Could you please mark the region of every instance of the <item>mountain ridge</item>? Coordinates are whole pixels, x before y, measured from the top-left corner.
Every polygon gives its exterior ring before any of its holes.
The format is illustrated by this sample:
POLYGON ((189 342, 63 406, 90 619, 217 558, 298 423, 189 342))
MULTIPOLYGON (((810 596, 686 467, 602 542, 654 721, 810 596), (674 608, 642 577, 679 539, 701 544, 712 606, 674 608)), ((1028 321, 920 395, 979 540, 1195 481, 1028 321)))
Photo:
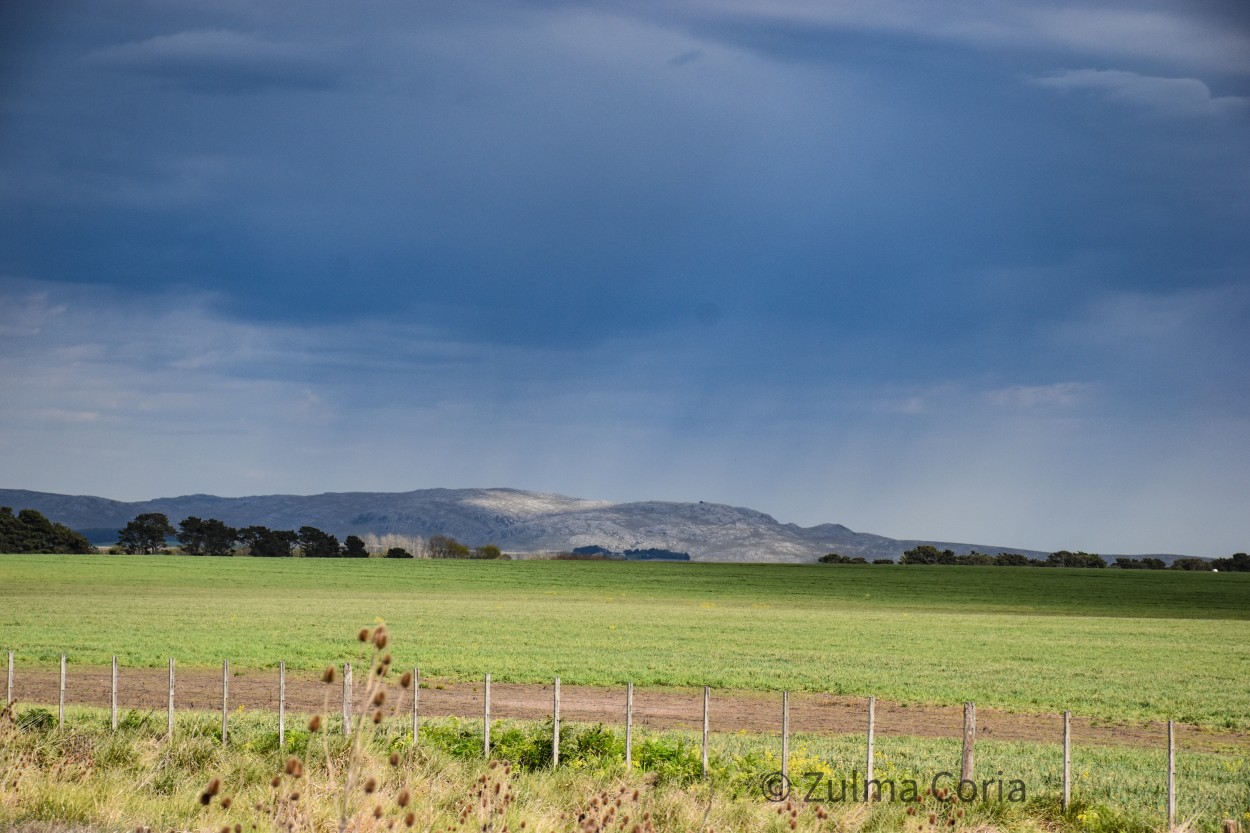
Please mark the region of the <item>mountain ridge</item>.
MULTIPOLYGON (((420 536, 449 535, 474 546, 492 542, 513 553, 553 552, 594 545, 614 550, 654 548, 688 552, 693 561, 803 563, 830 552, 867 558, 898 558, 906 550, 925 543, 962 554, 974 550, 991 553, 1008 552, 1043 558, 1049 553, 1015 547, 913 539, 895 539, 829 523, 808 527, 780 522, 767 513, 745 507, 703 502, 645 501, 618 503, 501 487, 458 489, 437 488, 398 492, 328 492, 312 495, 275 494, 234 497, 195 494, 128 502, 90 495, 73 495, 0 488, 0 505, 36 510, 87 535, 96 543, 109 543, 110 534, 143 512, 163 512, 175 524, 187 516, 215 517, 233 526, 261 525, 287 530, 309 524, 341 537, 366 534, 420 536)), ((1166 560, 1182 556, 1162 555, 1166 560)))

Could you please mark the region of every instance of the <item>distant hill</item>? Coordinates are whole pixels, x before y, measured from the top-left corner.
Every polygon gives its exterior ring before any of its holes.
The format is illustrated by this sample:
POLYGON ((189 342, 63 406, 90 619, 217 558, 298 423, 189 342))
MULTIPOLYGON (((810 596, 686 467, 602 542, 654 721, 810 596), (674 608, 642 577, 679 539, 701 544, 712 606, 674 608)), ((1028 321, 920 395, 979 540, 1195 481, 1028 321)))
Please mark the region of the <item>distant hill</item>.
MULTIPOLYGON (((688 553, 694 561, 770 562, 811 562, 829 551, 870 559, 899 557, 906 550, 924 543, 961 554, 971 551, 1017 553, 1042 558, 1048 553, 998 545, 896 539, 855 531, 837 523, 808 527, 780 523, 769 515, 746 508, 711 503, 649 502, 615 503, 502 488, 483 489, 430 489, 399 493, 352 492, 311 495, 274 495, 227 498, 200 494, 133 502, 0 488, 0 505, 36 509, 101 544, 116 541, 116 531, 141 512, 162 512, 175 524, 188 516, 219 519, 233 526, 261 525, 284 530, 310 524, 336 535, 395 534, 426 537, 444 533, 473 546, 492 542, 513 553, 554 552, 595 545, 613 551, 657 549, 688 553)), ((1158 555, 1168 561, 1178 556, 1158 555)))

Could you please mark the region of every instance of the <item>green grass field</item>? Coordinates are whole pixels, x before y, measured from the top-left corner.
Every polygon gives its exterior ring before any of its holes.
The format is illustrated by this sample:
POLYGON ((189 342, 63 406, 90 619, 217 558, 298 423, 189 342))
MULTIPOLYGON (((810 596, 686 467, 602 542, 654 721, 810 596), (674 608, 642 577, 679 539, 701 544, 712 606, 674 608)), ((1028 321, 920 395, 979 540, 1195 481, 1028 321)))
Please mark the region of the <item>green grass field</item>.
POLYGON ((379 619, 388 622, 400 666, 420 665, 425 675, 472 679, 489 670, 497 681, 542 682, 558 674, 567 683, 620 684, 806 690, 877 696, 905 702, 956 703, 965 700, 1021 711, 1071 711, 1108 720, 1175 719, 1213 727, 1250 728, 1250 640, 1250 575, 1140 571, 930 567, 782 566, 584 562, 486 562, 87 556, 0 556, 0 649, 15 649, 22 664, 51 665, 62 651, 76 664, 105 665, 115 653, 125 665, 161 666, 171 654, 184 666, 213 666, 228 657, 236 667, 318 667, 344 657, 343 635, 379 619))

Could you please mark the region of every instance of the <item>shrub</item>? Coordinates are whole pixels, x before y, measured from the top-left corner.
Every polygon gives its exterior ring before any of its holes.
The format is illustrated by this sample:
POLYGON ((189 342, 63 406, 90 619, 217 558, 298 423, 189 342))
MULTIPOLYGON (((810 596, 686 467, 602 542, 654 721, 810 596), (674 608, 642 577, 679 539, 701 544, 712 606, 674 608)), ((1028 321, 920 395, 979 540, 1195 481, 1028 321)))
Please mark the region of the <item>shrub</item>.
POLYGON ((837 553, 829 553, 818 558, 818 563, 831 564, 864 564, 868 563, 866 559, 862 557, 850 557, 841 555, 837 553))

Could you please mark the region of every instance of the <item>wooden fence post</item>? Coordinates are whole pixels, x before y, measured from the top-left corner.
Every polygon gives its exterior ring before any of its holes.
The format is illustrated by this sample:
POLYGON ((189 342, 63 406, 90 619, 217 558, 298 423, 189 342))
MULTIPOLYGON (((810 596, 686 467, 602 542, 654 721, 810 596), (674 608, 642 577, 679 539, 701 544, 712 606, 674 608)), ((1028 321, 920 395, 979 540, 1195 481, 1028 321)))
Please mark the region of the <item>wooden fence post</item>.
POLYGON ((558 676, 554 678, 553 699, 553 735, 552 764, 553 768, 558 767, 559 761, 560 729, 560 680, 558 676))
POLYGON ((285 662, 280 660, 279 667, 278 706, 278 719, 279 723, 278 728, 279 744, 281 749, 285 749, 285 711, 286 683, 285 662))
POLYGON ((8 651, 7 664, 7 676, 6 699, 6 705, 10 705, 14 702, 13 698, 14 676, 14 651, 8 651))
POLYGON ((168 693, 167 716, 167 737, 172 738, 174 730, 175 677, 175 659, 170 656, 168 668, 168 693))
POLYGON ((490 758, 490 722, 491 718, 490 687, 490 674, 486 673, 484 679, 484 700, 483 723, 484 734, 483 743, 483 752, 485 760, 490 758))
POLYGON ((782 698, 781 741, 781 770, 783 778, 788 778, 789 738, 789 714, 788 691, 782 691, 782 698))
POLYGON ((58 729, 64 724, 66 686, 66 654, 61 654, 60 659, 59 696, 58 721, 58 729))
POLYGON ((420 681, 420 672, 419 667, 413 668, 413 677, 412 682, 413 690, 412 713, 412 740, 415 747, 419 737, 419 703, 420 681))
POLYGON ((228 702, 229 680, 229 662, 227 658, 223 663, 222 690, 222 722, 221 726, 222 742, 223 746, 227 744, 228 726, 228 702))
POLYGON ((964 703, 964 717, 963 744, 961 766, 961 780, 972 780, 974 765, 975 723, 975 703, 970 701, 964 703))
POLYGON ((628 771, 632 768, 632 762, 633 696, 633 683, 631 681, 627 683, 626 696, 626 714, 625 737, 625 766, 628 771))
POLYGON ((1169 719, 1167 727, 1168 751, 1167 774, 1167 827, 1169 832, 1175 829, 1176 794, 1175 789, 1175 734, 1174 721, 1169 719))
POLYGON ((342 704, 342 731, 345 736, 351 736, 352 684, 352 667, 350 663, 345 663, 343 675, 342 704))
POLYGON ((710 699, 710 688, 704 685, 703 694, 703 711, 702 734, 702 775, 706 780, 709 771, 708 760, 709 711, 710 699))
POLYGON ((118 726, 118 661, 116 655, 112 656, 111 675, 111 692, 110 697, 111 727, 113 731, 116 731, 118 726))
POLYGON ((1071 794, 1071 743, 1070 722, 1071 712, 1065 710, 1063 717, 1063 756, 1062 797, 1062 808, 1065 812, 1069 809, 1071 794))
POLYGON ((875 696, 869 696, 867 706, 867 731, 866 754, 865 789, 865 802, 871 802, 872 796, 869 784, 875 777, 874 747, 875 739, 875 696))

